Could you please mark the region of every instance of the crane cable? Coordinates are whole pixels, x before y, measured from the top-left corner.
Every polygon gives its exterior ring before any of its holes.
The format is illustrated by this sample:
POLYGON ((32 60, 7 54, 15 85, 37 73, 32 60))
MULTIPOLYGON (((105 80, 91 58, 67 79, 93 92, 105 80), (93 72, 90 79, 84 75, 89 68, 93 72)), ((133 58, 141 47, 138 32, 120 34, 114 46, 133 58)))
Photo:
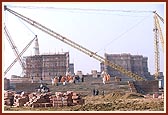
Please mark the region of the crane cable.
POLYGON ((32 34, 36 35, 24 22, 19 18, 17 19, 29 30, 32 34))
POLYGON ((59 7, 61 8, 55 7, 46 7, 32 6, 21 6, 7 5, 9 7, 18 8, 33 9, 44 9, 59 10, 66 10, 81 11, 90 11, 105 12, 122 12, 129 13, 127 12, 136 13, 153 13, 153 11, 149 10, 119 10, 105 9, 91 9, 87 8, 89 9, 83 8, 63 8, 59 7))
POLYGON ((139 21, 134 25, 129 28, 129 29, 125 31, 121 34, 119 35, 115 38, 109 42, 105 45, 104 46, 101 50, 100 48, 98 51, 95 52, 97 53, 101 51, 106 47, 107 47, 112 43, 117 40, 120 39, 126 34, 130 31, 132 30, 139 25, 146 19, 147 19, 149 15, 148 16, 139 21))
POLYGON ((138 15, 139 16, 135 15, 132 14, 130 15, 127 13, 135 13, 133 14, 138 13, 150 13, 154 11, 150 11, 134 10, 120 10, 104 9, 92 9, 76 8, 66 8, 50 7, 45 7, 29 6, 11 6, 10 4, 10 7, 15 8, 30 9, 34 9, 32 10, 37 9, 45 9, 45 11, 48 10, 56 10, 63 11, 67 11, 71 13, 76 13, 83 14, 81 13, 90 14, 96 14, 100 15, 98 14, 107 15, 111 15, 122 16, 137 17, 145 17, 145 15, 140 15, 142 16, 138 15), (120 12, 125 14, 119 14, 116 12, 120 12))

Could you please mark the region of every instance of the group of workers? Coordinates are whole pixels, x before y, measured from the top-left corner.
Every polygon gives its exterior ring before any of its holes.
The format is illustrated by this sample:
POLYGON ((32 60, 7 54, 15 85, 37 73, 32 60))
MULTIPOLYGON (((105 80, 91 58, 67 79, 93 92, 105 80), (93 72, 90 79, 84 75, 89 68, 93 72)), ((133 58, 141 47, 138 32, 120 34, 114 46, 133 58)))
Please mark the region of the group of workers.
POLYGON ((103 71, 101 75, 103 83, 104 84, 106 84, 106 82, 110 81, 110 76, 107 72, 103 71))
MULTIPOLYGON (((83 75, 79 76, 80 75, 72 75, 66 74, 68 75, 60 76, 56 76, 53 78, 51 78, 52 84, 53 85, 57 85, 57 87, 59 83, 63 83, 61 84, 66 85, 66 83, 74 83, 75 84, 77 82, 84 82, 84 78, 83 75)), ((103 83, 104 84, 106 84, 106 82, 110 81, 110 75, 107 73, 103 71, 101 75, 103 83)))
POLYGON ((66 85, 66 83, 74 83, 75 84, 77 82, 84 82, 84 80, 83 76, 73 75, 66 75, 62 76, 56 76, 53 78, 51 78, 52 81, 52 85, 57 85, 57 87, 59 83, 63 83, 61 84, 66 85))

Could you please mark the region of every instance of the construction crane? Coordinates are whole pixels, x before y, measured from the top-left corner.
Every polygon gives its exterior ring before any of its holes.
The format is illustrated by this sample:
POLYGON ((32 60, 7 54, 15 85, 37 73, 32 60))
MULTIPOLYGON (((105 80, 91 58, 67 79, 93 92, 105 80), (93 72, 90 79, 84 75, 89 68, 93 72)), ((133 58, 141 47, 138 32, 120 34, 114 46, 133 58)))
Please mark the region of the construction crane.
POLYGON ((155 51, 154 49, 155 53, 155 71, 154 76, 156 80, 158 79, 160 70, 160 65, 159 60, 160 62, 159 51, 159 39, 160 37, 160 41, 162 45, 163 53, 164 51, 164 40, 162 32, 159 21, 159 18, 164 24, 164 19, 155 12, 157 11, 152 12, 154 13, 154 30, 153 28, 154 34, 154 43, 155 51))
POLYGON ((19 57, 19 52, 10 34, 5 24, 4 26, 4 32, 8 41, 9 41, 9 43, 11 46, 13 50, 15 55, 17 55, 15 56, 19 58, 18 59, 22 68, 23 71, 24 69, 24 64, 21 57, 19 57))
POLYGON ((5 76, 9 70, 13 67, 13 65, 17 62, 18 58, 20 58, 23 54, 28 48, 37 37, 37 35, 35 35, 35 36, 26 46, 22 51, 15 59, 6 70, 5 69, 4 76, 5 76))
POLYGON ((48 28, 41 24, 31 19, 16 12, 8 8, 6 7, 8 6, 4 6, 4 10, 7 11, 8 11, 17 17, 23 20, 33 26, 44 32, 57 39, 65 43, 82 52, 99 61, 105 64, 106 65, 110 66, 110 67, 115 69, 119 71, 125 75, 139 81, 145 80, 144 78, 127 70, 124 68, 115 64, 101 56, 92 51, 88 50, 90 49, 85 48, 82 46, 61 35, 48 28))

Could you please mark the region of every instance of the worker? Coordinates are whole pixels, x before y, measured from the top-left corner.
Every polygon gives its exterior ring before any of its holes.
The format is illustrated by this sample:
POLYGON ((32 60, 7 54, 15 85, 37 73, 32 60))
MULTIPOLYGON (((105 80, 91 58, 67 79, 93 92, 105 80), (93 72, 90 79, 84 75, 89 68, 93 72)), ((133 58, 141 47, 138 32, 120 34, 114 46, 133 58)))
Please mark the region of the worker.
POLYGON ((31 77, 32 79, 31 83, 33 83, 33 76, 31 77))
POLYGON ((59 79, 58 82, 61 82, 62 76, 60 75, 58 79, 59 79))
POLYGON ((73 83, 75 84, 76 83, 75 78, 75 74, 73 77, 73 83))
POLYGON ((103 71, 101 75, 102 76, 103 84, 106 84, 106 81, 110 81, 110 75, 107 73, 103 71))
POLYGON ((103 83, 104 84, 105 84, 106 78, 106 72, 104 70, 101 74, 102 79, 103 83))
POLYGON ((52 77, 51 80, 52 85, 54 85, 54 79, 52 77))
POLYGON ((62 85, 66 85, 66 76, 64 76, 61 78, 61 82, 64 84, 62 85))
POLYGON ((42 75, 40 78, 40 83, 44 82, 43 81, 42 75))
POLYGON ((79 83, 80 81, 80 79, 78 75, 75 75, 75 81, 76 79, 79 83))
POLYGON ((69 75, 67 77, 67 82, 69 83, 73 83, 73 77, 69 75))
POLYGON ((105 84, 106 79, 105 76, 101 79, 103 80, 103 84, 105 84))
POLYGON ((102 92, 102 96, 104 97, 104 89, 102 92))
POLYGON ((97 88, 95 91, 95 95, 98 95, 99 94, 99 90, 97 88))
POLYGON ((84 82, 84 77, 82 75, 81 81, 84 82))
POLYGON ((58 86, 58 77, 54 77, 54 85, 58 86))
POLYGON ((95 90, 94 88, 92 92, 93 96, 95 96, 95 90))

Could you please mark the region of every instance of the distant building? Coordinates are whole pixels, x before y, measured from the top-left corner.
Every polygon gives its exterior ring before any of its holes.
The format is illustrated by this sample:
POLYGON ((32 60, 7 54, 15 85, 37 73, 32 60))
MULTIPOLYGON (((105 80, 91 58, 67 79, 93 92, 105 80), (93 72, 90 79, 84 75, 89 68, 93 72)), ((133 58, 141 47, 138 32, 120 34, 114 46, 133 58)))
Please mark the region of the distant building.
POLYGON ((76 73, 76 75, 80 76, 83 75, 82 71, 80 70, 79 69, 76 73))
POLYGON ((97 70, 91 70, 92 77, 97 78, 98 77, 98 73, 97 70))
POLYGON ((72 74, 74 74, 74 65, 75 64, 71 63, 69 65, 69 72, 72 74))
MULTIPOLYGON (((123 54, 109 54, 105 53, 105 59, 106 59, 112 62, 113 63, 118 65, 121 66, 127 70, 132 72, 133 73, 137 74, 143 77, 149 77, 150 75, 150 73, 148 71, 148 58, 146 57, 141 56, 143 55, 139 55, 123 54)), ((119 76, 121 77, 126 76, 121 73, 121 72, 114 69, 108 66, 103 64, 102 62, 100 65, 101 72, 105 70, 106 71, 112 76, 119 76)))
POLYGON ((83 78, 83 74, 82 71, 78 70, 76 74, 77 75, 78 75, 81 80, 83 78))
POLYGON ((10 80, 6 78, 4 78, 4 90, 8 90, 10 87, 10 80))
POLYGON ((15 75, 11 75, 10 83, 12 84, 21 83, 30 83, 31 81, 31 79, 29 77, 25 76, 23 77, 15 75))
POLYGON ((26 66, 24 72, 25 70, 26 77, 29 77, 34 82, 39 82, 43 81, 44 82, 50 80, 57 75, 65 75, 66 73, 69 69, 69 52, 65 52, 65 53, 52 54, 44 55, 37 55, 24 57, 26 66))

